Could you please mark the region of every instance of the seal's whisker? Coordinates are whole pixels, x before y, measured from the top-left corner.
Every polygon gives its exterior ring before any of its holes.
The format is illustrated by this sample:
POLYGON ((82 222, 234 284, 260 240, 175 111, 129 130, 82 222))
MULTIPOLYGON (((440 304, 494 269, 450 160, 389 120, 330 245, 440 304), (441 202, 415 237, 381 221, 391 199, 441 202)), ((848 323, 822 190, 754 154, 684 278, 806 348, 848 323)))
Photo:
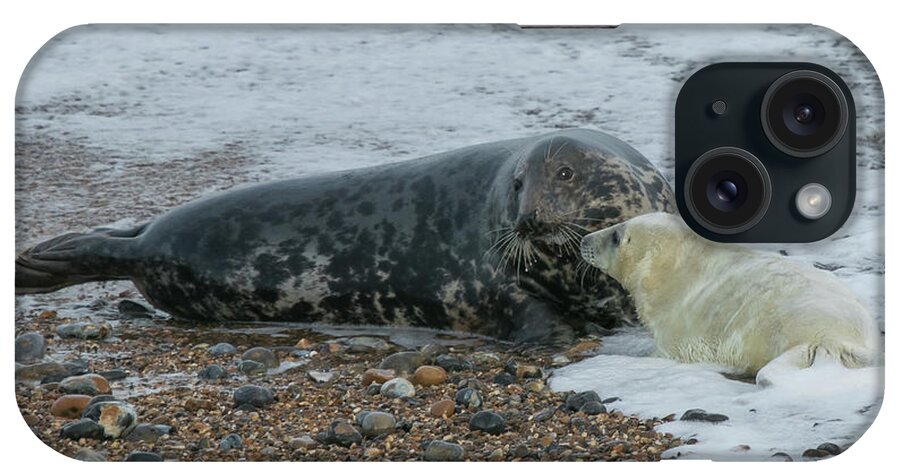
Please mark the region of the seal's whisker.
POLYGON ((556 158, 557 155, 564 149, 567 144, 567 143, 564 139, 563 142, 557 150, 553 154, 549 159, 551 161, 556 158))

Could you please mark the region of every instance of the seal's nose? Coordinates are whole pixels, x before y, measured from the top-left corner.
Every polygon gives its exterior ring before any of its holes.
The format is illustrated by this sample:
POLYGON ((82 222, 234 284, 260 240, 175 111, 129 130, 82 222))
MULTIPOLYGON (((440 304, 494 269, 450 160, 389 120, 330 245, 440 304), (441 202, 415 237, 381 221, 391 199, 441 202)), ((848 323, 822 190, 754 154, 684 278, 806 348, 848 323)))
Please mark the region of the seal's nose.
POLYGON ((539 212, 538 208, 520 215, 516 227, 516 231, 523 233, 532 233, 536 232, 540 229, 539 212))

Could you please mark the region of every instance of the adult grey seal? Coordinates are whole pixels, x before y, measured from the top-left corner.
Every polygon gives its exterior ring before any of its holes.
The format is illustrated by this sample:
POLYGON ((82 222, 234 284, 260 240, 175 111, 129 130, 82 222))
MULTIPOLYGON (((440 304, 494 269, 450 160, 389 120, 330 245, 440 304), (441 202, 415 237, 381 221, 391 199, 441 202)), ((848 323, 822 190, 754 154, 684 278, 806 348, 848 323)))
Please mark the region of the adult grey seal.
POLYGON ((151 304, 175 316, 198 321, 282 321, 364 325, 417 326, 473 332, 509 340, 562 344, 581 334, 631 318, 634 311, 623 289, 613 280, 581 263, 578 248, 582 236, 644 213, 675 210, 673 196, 667 182, 642 155, 622 141, 603 133, 575 128, 527 138, 482 144, 409 161, 245 187, 188 203, 131 230, 102 229, 59 236, 25 251, 16 258, 16 294, 43 293, 90 281, 130 279, 151 304))

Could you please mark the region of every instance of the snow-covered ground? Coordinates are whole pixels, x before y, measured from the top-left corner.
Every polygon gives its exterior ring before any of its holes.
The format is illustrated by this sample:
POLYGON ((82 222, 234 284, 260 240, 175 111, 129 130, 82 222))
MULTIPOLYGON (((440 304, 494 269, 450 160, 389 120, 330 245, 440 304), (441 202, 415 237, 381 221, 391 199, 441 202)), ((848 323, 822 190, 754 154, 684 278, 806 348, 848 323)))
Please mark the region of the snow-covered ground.
MULTIPOLYGON (((18 250, 60 232, 144 220, 193 197, 244 184, 412 158, 477 143, 534 134, 561 127, 590 127, 616 135, 636 147, 672 178, 672 121, 675 98, 682 82, 699 67, 717 61, 792 60, 821 63, 841 74, 852 88, 857 107, 859 148, 858 195, 854 214, 838 234, 817 244, 760 246, 832 272, 855 291, 883 325, 884 207, 883 101, 879 83, 867 61, 850 43, 829 30, 793 26, 661 27, 624 26, 616 29, 524 30, 511 26, 204 27, 79 27, 50 40, 26 72, 17 96, 16 233, 18 250)), ((710 366, 679 364, 646 356, 653 347, 647 336, 630 332, 605 341, 605 354, 558 371, 552 383, 555 390, 595 388, 602 395, 622 398, 611 407, 644 416, 660 416, 697 407, 729 415, 730 421, 716 426, 672 422, 663 430, 696 437, 700 444, 680 450, 701 457, 757 457, 784 450, 794 455, 826 441, 851 443, 873 418, 880 400, 880 369, 844 370, 822 364, 773 381, 767 388, 727 379, 710 366), (749 451, 730 451, 740 445, 750 445, 749 451)), ((76 306, 130 284, 93 285, 17 300, 17 312, 49 303, 76 306)))

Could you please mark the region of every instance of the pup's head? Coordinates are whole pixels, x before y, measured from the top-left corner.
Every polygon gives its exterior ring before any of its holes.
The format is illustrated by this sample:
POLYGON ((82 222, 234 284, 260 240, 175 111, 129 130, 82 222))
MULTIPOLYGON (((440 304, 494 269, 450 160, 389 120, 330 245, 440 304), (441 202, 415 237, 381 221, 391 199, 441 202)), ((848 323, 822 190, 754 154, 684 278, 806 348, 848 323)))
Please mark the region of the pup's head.
POLYGON ((581 252, 583 259, 588 263, 600 269, 623 285, 626 289, 630 289, 634 280, 651 271, 656 272, 665 268, 674 266, 678 252, 676 248, 688 241, 697 238, 678 215, 659 212, 639 216, 618 224, 587 235, 581 241, 581 252))

